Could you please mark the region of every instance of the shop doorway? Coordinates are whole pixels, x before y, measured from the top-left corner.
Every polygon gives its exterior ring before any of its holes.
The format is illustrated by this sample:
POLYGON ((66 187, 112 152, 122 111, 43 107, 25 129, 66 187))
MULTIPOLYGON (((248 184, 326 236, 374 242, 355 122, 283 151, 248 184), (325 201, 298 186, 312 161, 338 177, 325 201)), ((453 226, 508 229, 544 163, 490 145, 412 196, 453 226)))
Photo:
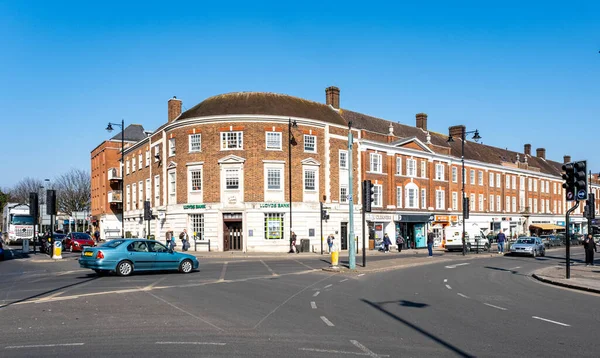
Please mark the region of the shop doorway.
POLYGON ((347 222, 343 222, 341 223, 340 232, 341 246, 341 250, 347 250, 348 248, 348 224, 347 222))
POLYGON ((425 223, 423 223, 399 222, 401 223, 397 223, 397 231, 404 237, 405 241, 405 247, 414 249, 415 248, 422 248, 426 247, 425 223))
POLYGON ((241 213, 228 213, 223 215, 223 251, 239 251, 243 250, 243 225, 241 213))

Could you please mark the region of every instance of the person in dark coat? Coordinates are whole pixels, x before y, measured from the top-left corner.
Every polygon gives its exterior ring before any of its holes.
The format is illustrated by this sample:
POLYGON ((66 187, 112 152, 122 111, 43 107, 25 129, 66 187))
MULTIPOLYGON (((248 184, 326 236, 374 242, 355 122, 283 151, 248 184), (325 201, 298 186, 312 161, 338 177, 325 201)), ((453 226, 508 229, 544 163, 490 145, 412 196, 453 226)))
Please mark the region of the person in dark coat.
POLYGON ((398 234, 396 238, 396 245, 397 243, 398 252, 401 252, 404 244, 404 239, 402 235, 400 234, 398 234))
POLYGON ((430 257, 430 259, 433 255, 433 250, 432 252, 435 237, 433 231, 430 229, 427 235, 427 239, 428 257, 430 257))
POLYGON ((387 253, 389 252, 389 248, 391 244, 392 244, 390 239, 387 233, 385 233, 383 238, 384 252, 387 253))
POLYGON ((498 254, 504 253, 504 244, 506 240, 506 237, 502 230, 500 231, 497 236, 498 254))
POLYGON ((594 266, 594 252, 597 251, 597 247, 592 235, 593 234, 588 234, 586 238, 583 243, 585 251, 585 262, 586 266, 590 265, 594 266))

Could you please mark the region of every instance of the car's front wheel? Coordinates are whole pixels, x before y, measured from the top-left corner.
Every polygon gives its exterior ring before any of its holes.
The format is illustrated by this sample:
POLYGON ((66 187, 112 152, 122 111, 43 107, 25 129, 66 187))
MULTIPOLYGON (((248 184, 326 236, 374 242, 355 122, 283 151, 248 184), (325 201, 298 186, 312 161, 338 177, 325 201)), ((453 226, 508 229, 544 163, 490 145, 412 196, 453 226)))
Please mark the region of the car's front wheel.
POLYGON ((117 265, 117 269, 116 271, 119 276, 126 276, 130 275, 133 271, 133 264, 129 261, 122 261, 117 265))
POLYGON ((533 258, 537 257, 537 250, 534 249, 532 253, 532 257, 535 257, 533 258))
POLYGON ((192 261, 188 259, 185 259, 180 263, 179 270, 182 273, 189 273, 192 271, 193 267, 192 261))

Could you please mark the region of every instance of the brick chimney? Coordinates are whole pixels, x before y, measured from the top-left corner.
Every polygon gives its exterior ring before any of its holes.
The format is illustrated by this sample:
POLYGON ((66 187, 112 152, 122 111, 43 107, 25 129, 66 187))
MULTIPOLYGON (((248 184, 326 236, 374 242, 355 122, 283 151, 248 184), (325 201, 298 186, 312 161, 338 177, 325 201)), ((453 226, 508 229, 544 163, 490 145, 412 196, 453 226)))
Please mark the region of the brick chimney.
POLYGON ((453 137, 454 140, 457 140, 462 139, 462 134, 465 130, 466 132, 466 127, 463 125, 455 125, 457 126, 453 126, 449 127, 449 136, 453 137))
POLYGON ((178 99, 177 99, 175 95, 174 97, 168 100, 168 122, 170 122, 177 118, 182 112, 182 101, 178 99))
POLYGON ((326 105, 330 105, 336 109, 340 109, 340 91, 339 87, 331 86, 326 88, 326 105))
POLYGON ((571 162, 571 156, 569 155, 564 155, 563 158, 563 163, 565 164, 571 162))
POLYGON ((546 152, 545 148, 537 148, 536 151, 536 155, 537 157, 545 160, 546 158, 546 152))
POLYGON ((531 144, 525 144, 524 147, 524 154, 527 155, 531 155, 531 144))
POLYGON ((417 114, 416 115, 416 127, 421 129, 425 131, 427 131, 427 119, 428 117, 426 113, 419 113, 417 114))

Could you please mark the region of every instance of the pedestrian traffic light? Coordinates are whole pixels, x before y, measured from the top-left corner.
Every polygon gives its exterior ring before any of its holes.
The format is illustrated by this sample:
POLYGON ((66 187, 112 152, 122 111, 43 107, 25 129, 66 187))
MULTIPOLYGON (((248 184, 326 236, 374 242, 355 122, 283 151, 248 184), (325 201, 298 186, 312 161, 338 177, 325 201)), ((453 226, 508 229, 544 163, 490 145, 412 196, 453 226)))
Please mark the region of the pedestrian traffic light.
POLYGON ((328 210, 322 209, 321 212, 321 219, 323 220, 327 220, 329 219, 329 215, 327 211, 328 210))
POLYGON ((469 198, 465 196, 464 198, 463 196, 463 213, 464 219, 469 219, 470 202, 469 198))
POLYGON ((375 198, 375 191, 374 184, 370 181, 372 180, 364 180, 363 183, 363 210, 366 212, 371 212, 373 203, 375 198))
POLYGON ((574 184, 576 191, 576 200, 588 200, 588 189, 587 166, 587 161, 583 161, 579 161, 574 163, 574 184))
POLYGON ((152 213, 151 209, 150 202, 151 201, 147 200, 145 201, 144 202, 144 220, 148 221, 152 220, 152 213))
POLYGON ((562 169, 564 173, 562 175, 563 180, 565 181, 562 186, 565 190, 565 201, 571 201, 576 200, 575 193, 574 169, 573 162, 563 164, 562 169))

